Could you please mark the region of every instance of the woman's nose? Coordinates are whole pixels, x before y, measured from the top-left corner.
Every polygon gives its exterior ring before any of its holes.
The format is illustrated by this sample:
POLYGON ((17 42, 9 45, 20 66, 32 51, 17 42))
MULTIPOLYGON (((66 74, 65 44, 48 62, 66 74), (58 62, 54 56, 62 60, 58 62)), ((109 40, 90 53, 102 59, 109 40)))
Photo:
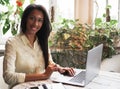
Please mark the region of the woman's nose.
POLYGON ((35 20, 34 23, 35 26, 38 26, 39 24, 38 20, 35 20))

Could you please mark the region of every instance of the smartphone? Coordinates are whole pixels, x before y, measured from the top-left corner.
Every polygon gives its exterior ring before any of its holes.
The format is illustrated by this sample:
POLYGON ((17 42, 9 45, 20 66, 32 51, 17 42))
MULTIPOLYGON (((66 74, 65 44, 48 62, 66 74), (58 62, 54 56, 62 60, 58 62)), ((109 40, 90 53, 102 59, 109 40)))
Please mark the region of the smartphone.
POLYGON ((35 87, 30 87, 30 89, 39 89, 37 86, 35 87))

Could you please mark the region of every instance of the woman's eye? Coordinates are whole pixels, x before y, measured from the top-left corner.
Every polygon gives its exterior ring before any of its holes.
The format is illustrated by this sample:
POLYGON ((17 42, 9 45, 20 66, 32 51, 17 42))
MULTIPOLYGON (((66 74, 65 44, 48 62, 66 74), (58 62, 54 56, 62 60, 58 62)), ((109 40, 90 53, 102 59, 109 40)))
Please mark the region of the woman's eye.
POLYGON ((29 20, 40 22, 40 23, 43 22, 43 18, 37 18, 33 16, 32 16, 28 18, 31 19, 29 20))
POLYGON ((37 21, 42 22, 43 22, 43 19, 40 19, 37 21))
POLYGON ((35 18, 33 17, 28 17, 32 20, 35 20, 35 18))

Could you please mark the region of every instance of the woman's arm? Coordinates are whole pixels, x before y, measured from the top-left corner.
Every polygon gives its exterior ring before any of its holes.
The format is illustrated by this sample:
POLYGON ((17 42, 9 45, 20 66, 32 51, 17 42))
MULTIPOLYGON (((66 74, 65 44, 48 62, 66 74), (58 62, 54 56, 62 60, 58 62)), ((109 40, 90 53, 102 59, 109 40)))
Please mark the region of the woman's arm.
POLYGON ((25 81, 25 82, 29 81, 33 81, 38 80, 48 79, 54 71, 58 71, 58 67, 56 65, 52 64, 48 65, 48 66, 45 71, 44 73, 38 74, 26 74, 25 81))
POLYGON ((15 68, 16 56, 16 49, 15 51, 16 47, 14 44, 15 43, 13 38, 11 38, 6 42, 5 49, 4 57, 3 66, 3 77, 6 83, 10 85, 15 85, 13 84, 24 82, 25 77, 25 73, 16 73, 15 70, 16 66, 15 68))

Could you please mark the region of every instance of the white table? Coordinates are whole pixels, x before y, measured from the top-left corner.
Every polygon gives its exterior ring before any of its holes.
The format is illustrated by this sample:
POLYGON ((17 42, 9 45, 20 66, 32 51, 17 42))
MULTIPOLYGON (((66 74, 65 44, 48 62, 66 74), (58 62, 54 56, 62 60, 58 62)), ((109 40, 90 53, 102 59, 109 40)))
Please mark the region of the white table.
MULTIPOLYGON (((91 82, 86 86, 84 87, 80 87, 76 86, 66 85, 64 84, 65 89, 120 89, 120 73, 116 73, 110 72, 101 71, 98 77, 97 77, 91 82)), ((42 83, 51 84, 55 84, 49 79, 47 80, 42 81, 28 82, 19 84, 12 88, 13 89, 30 89, 26 87, 35 86, 36 86, 42 83)), ((57 89, 59 89, 58 87, 57 89)))

